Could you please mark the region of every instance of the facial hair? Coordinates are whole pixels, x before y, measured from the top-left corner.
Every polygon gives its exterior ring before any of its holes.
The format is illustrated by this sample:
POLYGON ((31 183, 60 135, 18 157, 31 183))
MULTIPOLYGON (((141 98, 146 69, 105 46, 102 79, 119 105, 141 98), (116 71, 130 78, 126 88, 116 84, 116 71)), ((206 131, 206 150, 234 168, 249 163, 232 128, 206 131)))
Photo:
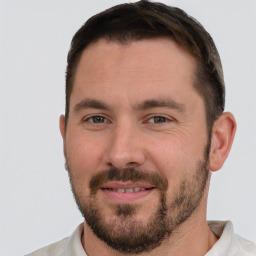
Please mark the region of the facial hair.
POLYGON ((79 209, 86 221, 86 222, 96 236, 117 251, 128 254, 137 254, 150 251, 159 246, 165 240, 171 236, 175 230, 191 216, 198 207, 203 197, 209 175, 208 162, 208 157, 209 147, 206 148, 203 162, 199 160, 193 169, 194 176, 188 178, 184 177, 171 202, 167 202, 167 196, 168 182, 166 178, 158 172, 147 171, 134 168, 118 170, 114 168, 95 174, 90 181, 90 195, 86 198, 78 188, 76 180, 70 167, 67 163, 72 191, 79 209), (147 221, 139 221, 134 218, 139 206, 134 204, 117 204, 113 206, 114 218, 109 220, 101 212, 100 207, 97 203, 97 192, 105 182, 109 181, 120 181, 124 182, 128 181, 135 182, 140 181, 149 183, 160 192, 160 199, 156 207, 147 221))

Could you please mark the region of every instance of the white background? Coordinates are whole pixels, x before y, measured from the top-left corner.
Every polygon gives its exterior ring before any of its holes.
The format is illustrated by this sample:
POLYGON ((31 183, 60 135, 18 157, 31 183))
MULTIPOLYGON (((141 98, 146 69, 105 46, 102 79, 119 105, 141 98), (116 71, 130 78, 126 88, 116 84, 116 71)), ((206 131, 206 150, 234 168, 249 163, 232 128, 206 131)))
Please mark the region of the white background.
MULTIPOLYGON (((71 39, 76 30, 93 14, 122 1, 48 0, 0 0, 0 130, 0 256, 23 255, 38 248, 68 236, 82 220, 74 202, 70 190, 67 174, 64 168, 64 159, 62 153, 62 142, 58 127, 59 114, 64 113, 64 94, 66 57, 71 39)), ((180 7, 199 20, 213 36, 222 58, 227 89, 227 99, 226 110, 234 112, 239 127, 231 153, 222 170, 213 174, 209 198, 208 219, 232 220, 237 233, 256 242, 256 170, 255 166, 256 152, 256 44, 256 0, 172 0, 163 2, 180 7)))

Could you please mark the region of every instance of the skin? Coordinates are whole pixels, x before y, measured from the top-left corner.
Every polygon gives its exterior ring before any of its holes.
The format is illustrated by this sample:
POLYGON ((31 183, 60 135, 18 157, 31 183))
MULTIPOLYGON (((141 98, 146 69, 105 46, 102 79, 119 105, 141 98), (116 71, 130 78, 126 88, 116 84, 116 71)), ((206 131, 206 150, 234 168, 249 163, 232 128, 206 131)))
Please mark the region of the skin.
MULTIPOLYGON (((60 128, 64 143, 64 153, 70 167, 76 187, 84 201, 90 196, 89 182, 93 175, 113 167, 120 169, 134 167, 150 172, 158 172, 168 180, 167 205, 171 203, 183 179, 192 180, 197 162, 203 160, 204 150, 208 140, 204 104, 203 100, 193 86, 193 76, 197 64, 194 58, 170 39, 161 38, 142 40, 124 45, 114 42, 107 42, 102 39, 92 44, 84 50, 77 68, 74 81, 74 86, 70 100, 70 110, 68 123, 66 128, 64 115, 60 119, 60 128), (144 108, 140 107, 143 103, 152 99, 161 102, 172 101, 171 106, 152 106, 144 108), (82 103, 89 99, 103 102, 107 108, 86 107, 82 103), (92 116, 100 116, 100 122, 96 119, 92 116)), ((209 184, 208 180, 201 202, 191 216, 167 239, 160 246, 144 255, 204 255, 213 245, 218 240, 206 224, 206 209, 209 184)), ((209 161, 209 171, 216 171, 222 166, 229 152, 234 137, 236 125, 234 118, 231 113, 223 113, 214 125, 212 134, 209 161)), ((96 192, 97 204, 103 216, 109 221, 113 221, 113 204, 121 202, 140 205, 132 218, 138 221, 147 223, 154 209, 158 205, 160 196, 159 191, 155 190, 139 198, 134 198, 130 201, 125 197, 121 199, 112 198, 101 191, 96 192)), ((85 221, 82 241, 83 247, 89 256, 98 255, 123 255, 108 246, 96 237, 85 221)), ((118 182, 117 186, 123 185, 118 182)))

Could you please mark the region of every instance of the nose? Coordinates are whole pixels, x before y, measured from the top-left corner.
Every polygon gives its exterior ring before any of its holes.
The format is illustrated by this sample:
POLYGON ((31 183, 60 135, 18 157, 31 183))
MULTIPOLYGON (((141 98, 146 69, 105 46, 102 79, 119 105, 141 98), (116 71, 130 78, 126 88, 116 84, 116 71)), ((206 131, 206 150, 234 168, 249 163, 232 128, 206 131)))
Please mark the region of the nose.
POLYGON ((145 161, 145 153, 143 140, 140 132, 138 128, 132 125, 128 124, 123 124, 125 125, 120 125, 116 126, 113 130, 109 140, 109 143, 107 153, 107 166, 114 167, 120 169, 126 168, 137 167, 141 166, 145 161))

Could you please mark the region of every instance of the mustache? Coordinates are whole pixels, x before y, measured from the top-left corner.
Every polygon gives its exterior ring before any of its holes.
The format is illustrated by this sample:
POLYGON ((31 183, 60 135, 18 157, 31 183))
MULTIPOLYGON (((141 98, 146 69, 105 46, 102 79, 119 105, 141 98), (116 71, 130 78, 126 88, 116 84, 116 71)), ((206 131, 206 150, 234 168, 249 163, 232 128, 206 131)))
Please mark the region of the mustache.
POLYGON ((103 185, 109 181, 136 182, 140 181, 141 182, 145 182, 150 184, 158 189, 163 193, 167 190, 168 186, 168 182, 166 178, 161 174, 157 172, 154 172, 144 171, 134 168, 126 168, 122 169, 112 168, 111 169, 94 174, 91 179, 89 185, 91 191, 91 195, 94 195, 103 185))

